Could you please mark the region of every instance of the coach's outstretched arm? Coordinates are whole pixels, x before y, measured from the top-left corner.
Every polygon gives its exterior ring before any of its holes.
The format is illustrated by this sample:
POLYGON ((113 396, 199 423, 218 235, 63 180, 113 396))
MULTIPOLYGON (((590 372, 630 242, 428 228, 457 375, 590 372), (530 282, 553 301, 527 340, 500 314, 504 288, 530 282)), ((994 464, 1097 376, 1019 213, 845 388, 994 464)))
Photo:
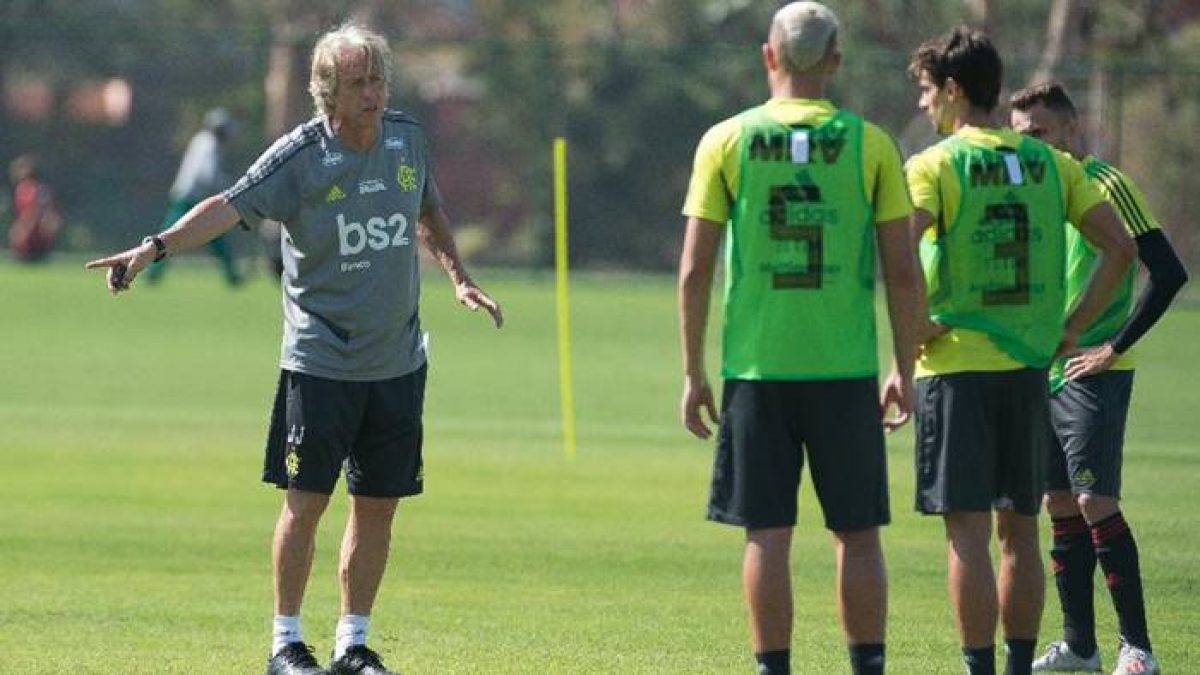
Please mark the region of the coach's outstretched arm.
POLYGON ((156 236, 148 237, 139 245, 120 253, 86 263, 86 269, 108 268, 107 281, 109 291, 115 294, 129 289, 136 276, 151 263, 163 257, 203 245, 232 228, 241 220, 240 216, 222 195, 214 195, 200 202, 168 229, 156 236))
POLYGON ((455 288, 457 301, 472 311, 476 311, 482 306, 490 315, 497 329, 503 326, 503 315, 499 304, 473 282, 458 254, 456 246, 445 211, 438 202, 423 207, 418 220, 418 234, 423 243, 449 276, 455 288))

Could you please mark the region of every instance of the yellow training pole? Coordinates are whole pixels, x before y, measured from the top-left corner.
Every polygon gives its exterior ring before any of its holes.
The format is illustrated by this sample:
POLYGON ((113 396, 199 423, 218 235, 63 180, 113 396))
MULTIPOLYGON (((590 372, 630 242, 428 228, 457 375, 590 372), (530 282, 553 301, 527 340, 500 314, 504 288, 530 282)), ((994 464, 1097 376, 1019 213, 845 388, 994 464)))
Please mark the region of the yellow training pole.
POLYGON ((576 442, 571 370, 568 279, 566 164, 566 140, 561 137, 555 137, 553 144, 556 287, 557 338, 558 342, 560 397, 564 447, 567 458, 574 459, 576 452, 576 442))

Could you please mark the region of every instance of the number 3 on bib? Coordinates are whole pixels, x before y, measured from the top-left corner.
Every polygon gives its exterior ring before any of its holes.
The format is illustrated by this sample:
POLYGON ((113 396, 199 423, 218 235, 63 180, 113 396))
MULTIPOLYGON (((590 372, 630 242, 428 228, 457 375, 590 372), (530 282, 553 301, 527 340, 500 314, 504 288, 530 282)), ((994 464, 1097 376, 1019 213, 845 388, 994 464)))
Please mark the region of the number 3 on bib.
POLYGON ((1027 305, 1030 301, 1030 231, 1027 207, 1021 203, 994 203, 986 205, 986 216, 990 222, 1012 222, 1012 238, 994 243, 993 252, 996 260, 1011 259, 1015 277, 1013 285, 1009 287, 983 290, 983 302, 984 306, 1007 305, 1027 305))

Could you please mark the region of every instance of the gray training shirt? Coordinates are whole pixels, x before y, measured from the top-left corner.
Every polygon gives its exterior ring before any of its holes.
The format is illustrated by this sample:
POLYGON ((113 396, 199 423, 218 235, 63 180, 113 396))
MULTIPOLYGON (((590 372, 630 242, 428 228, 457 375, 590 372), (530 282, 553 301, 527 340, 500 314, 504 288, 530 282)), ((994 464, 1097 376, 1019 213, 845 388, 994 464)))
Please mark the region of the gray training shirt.
POLYGON ((425 352, 418 317, 419 286, 417 220, 423 205, 436 205, 441 199, 430 171, 427 143, 419 123, 403 112, 386 111, 378 141, 370 151, 362 154, 343 145, 332 133, 325 118, 311 119, 275 142, 224 195, 245 221, 256 226, 263 218, 282 222, 282 278, 284 327, 280 367, 329 379, 357 381, 385 380, 405 375, 425 364, 425 352))

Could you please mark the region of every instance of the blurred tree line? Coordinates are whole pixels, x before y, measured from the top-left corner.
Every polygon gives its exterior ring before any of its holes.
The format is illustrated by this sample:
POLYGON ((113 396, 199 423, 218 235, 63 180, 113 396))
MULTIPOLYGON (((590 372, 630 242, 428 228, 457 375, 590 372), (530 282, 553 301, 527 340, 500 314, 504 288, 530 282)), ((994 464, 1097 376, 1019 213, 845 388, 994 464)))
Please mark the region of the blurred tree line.
MULTIPOLYGON (((306 90, 309 51, 317 34, 343 20, 356 19, 390 36, 397 56, 393 103, 425 120, 435 144, 438 176, 468 252, 485 261, 542 267, 550 261, 550 141, 561 134, 569 141, 572 258, 577 265, 661 269, 673 266, 680 241, 680 210, 696 141, 710 125, 766 98, 759 48, 777 3, 744 0, 112 0, 9 0, 0 6, 0 104, 0 147, 5 161, 22 152, 37 151, 68 212, 74 248, 110 248, 156 228, 179 154, 207 108, 224 104, 243 121, 234 154, 239 171, 273 138, 312 114, 306 90), (134 101, 128 119, 118 124, 81 121, 71 113, 72 85, 113 78, 131 83, 134 101), (37 81, 49 82, 55 102, 47 116, 32 118, 12 114, 12 102, 37 81)), ((922 40, 962 22, 988 29, 1006 57, 1009 90, 1047 77, 1065 81, 1081 105, 1093 145, 1141 181, 1185 256, 1198 257, 1190 214, 1200 209, 1192 175, 1198 167, 1193 143, 1184 142, 1200 117, 1200 5, 1186 0, 1135 0, 1120 3, 1074 0, 829 0, 843 22, 844 67, 829 92, 834 101, 862 113, 896 135, 907 153, 934 141, 929 125, 916 115, 916 90, 904 73, 909 53, 922 40)))

